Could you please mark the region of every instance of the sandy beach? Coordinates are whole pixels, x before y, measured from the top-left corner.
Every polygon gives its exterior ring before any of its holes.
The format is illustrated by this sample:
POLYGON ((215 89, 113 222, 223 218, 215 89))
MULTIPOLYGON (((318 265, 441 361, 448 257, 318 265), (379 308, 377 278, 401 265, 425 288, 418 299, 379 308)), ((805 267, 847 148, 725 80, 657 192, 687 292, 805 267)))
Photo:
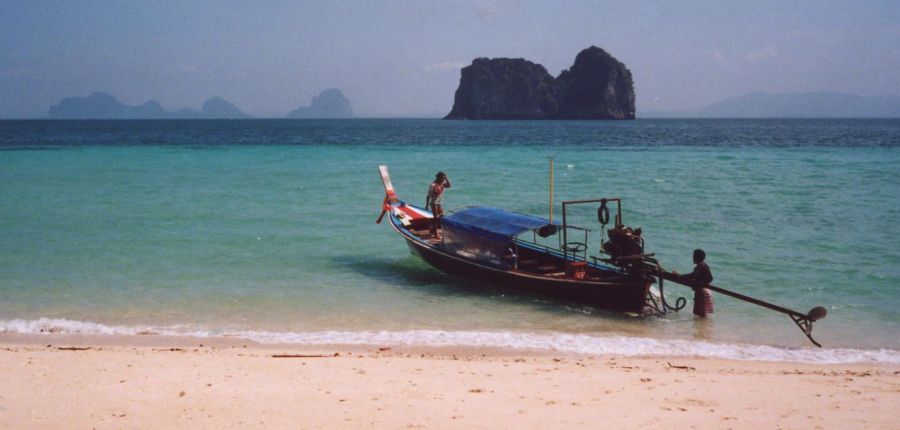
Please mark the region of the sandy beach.
POLYGON ((680 357, 643 357, 579 356, 509 350, 438 349, 434 348, 261 345, 232 339, 206 339, 147 336, 134 337, 1 334, 0 339, 0 428, 20 429, 65 428, 305 428, 393 428, 404 429, 481 428, 638 428, 759 429, 897 428, 895 412, 900 406, 900 367, 869 364, 820 365, 779 362, 759 362, 680 357))

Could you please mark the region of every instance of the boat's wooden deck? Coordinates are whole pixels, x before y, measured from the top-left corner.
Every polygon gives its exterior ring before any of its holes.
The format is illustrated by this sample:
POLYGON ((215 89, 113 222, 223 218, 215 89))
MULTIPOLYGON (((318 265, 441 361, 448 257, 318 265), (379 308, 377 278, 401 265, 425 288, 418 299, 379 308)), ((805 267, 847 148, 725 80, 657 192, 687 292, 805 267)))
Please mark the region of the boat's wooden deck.
POLYGON ((441 243, 442 229, 440 228, 437 229, 437 236, 433 235, 430 226, 425 226, 417 228, 413 227, 408 228, 408 230, 417 237, 425 241, 431 245, 436 245, 441 243))

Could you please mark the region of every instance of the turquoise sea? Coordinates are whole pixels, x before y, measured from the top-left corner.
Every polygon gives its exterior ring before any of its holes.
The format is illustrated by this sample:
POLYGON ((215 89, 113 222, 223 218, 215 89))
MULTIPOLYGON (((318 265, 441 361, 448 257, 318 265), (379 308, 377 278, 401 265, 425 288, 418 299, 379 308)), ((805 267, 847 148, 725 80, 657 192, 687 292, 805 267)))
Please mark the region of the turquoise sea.
MULTIPOLYGON (((387 120, 99 121, 0 121, 0 332, 36 333, 45 332, 230 336, 266 342, 372 344, 469 345, 612 354, 691 354, 736 358, 828 362, 870 361, 900 363, 900 120, 687 120, 486 122, 399 119, 387 120), (454 185, 445 195, 445 206, 489 205, 540 216, 548 214, 548 157, 555 158, 555 200, 606 197, 623 197, 625 223, 643 229, 647 244, 667 269, 691 271, 691 250, 705 248, 717 285, 804 312, 821 304, 829 316, 815 325, 814 335, 826 348, 813 348, 788 317, 723 296, 715 296, 715 316, 708 321, 696 322, 688 309, 663 317, 629 317, 501 289, 482 289, 439 272, 409 254, 404 242, 385 224, 375 225, 384 193, 376 166, 387 163, 400 198, 423 205, 428 184, 437 170, 447 171, 454 185)), ((593 207, 574 213, 578 223, 593 229, 591 251, 600 240, 593 207)), ((668 299, 692 295, 686 288, 666 285, 668 299)))

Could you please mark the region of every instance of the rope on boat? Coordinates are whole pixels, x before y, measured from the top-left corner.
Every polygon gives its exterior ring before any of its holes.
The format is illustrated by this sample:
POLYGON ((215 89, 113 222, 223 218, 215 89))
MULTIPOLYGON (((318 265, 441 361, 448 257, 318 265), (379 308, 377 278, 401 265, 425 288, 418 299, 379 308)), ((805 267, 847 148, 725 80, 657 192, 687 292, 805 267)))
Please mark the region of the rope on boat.
MULTIPOLYGON (((664 315, 671 311, 677 312, 686 307, 687 301, 684 297, 678 297, 675 302, 674 306, 670 305, 665 296, 664 285, 664 278, 657 276, 660 299, 660 303, 658 303, 652 298, 648 299, 653 303, 649 303, 659 315, 664 315)), ((642 254, 640 258, 643 263, 650 263, 656 267, 656 273, 662 273, 663 269, 657 260, 642 254)))

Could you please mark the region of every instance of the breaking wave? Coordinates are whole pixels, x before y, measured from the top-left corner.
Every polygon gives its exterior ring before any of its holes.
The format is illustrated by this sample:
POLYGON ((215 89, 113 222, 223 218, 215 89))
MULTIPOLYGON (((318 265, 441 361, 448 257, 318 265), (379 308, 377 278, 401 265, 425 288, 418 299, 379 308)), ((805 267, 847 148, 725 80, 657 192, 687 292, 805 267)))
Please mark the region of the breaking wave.
POLYGON ((0 320, 0 333, 39 334, 128 335, 184 336, 201 338, 224 337, 250 340, 266 344, 408 346, 437 347, 481 347, 597 355, 642 356, 695 356, 752 361, 781 361, 826 364, 869 363, 900 364, 900 351, 889 349, 870 350, 841 348, 830 349, 796 348, 785 348, 761 345, 718 343, 688 340, 663 340, 647 338, 619 336, 602 336, 578 334, 495 331, 451 331, 429 330, 394 331, 332 331, 296 332, 205 330, 182 326, 120 326, 62 319, 41 318, 34 320, 0 320))

